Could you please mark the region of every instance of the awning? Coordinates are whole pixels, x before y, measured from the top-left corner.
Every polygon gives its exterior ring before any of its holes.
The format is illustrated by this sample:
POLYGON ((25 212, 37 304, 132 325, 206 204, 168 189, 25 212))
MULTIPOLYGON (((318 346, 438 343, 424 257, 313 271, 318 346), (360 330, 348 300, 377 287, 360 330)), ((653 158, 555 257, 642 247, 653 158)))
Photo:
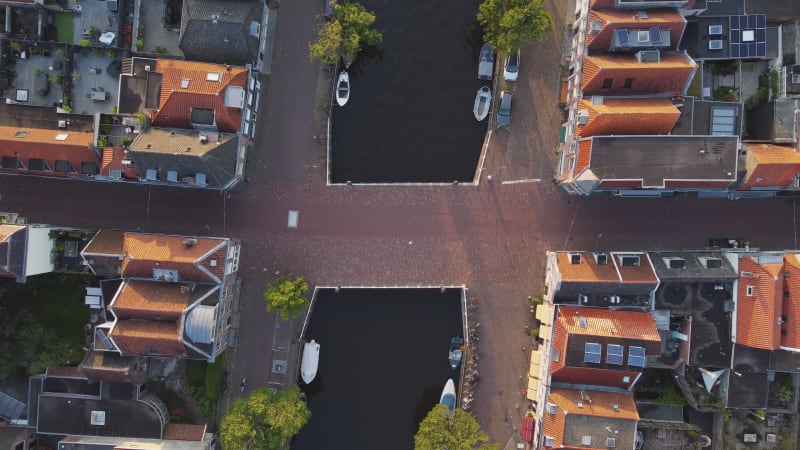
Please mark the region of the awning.
POLYGON ((523 417, 522 424, 521 436, 523 440, 527 442, 531 442, 533 433, 534 423, 534 419, 531 417, 525 416, 527 417, 523 417))
POLYGON ((537 394, 539 386, 539 379, 529 376, 528 379, 528 385, 526 393, 527 400, 536 401, 537 399, 537 394))
POLYGON ((541 356, 541 352, 537 350, 531 350, 531 360, 528 378, 528 386, 526 395, 529 400, 537 400, 537 393, 539 385, 539 377, 541 356))
POLYGON ((543 324, 549 325, 552 324, 553 316, 553 305, 541 304, 536 306, 536 318, 543 324))

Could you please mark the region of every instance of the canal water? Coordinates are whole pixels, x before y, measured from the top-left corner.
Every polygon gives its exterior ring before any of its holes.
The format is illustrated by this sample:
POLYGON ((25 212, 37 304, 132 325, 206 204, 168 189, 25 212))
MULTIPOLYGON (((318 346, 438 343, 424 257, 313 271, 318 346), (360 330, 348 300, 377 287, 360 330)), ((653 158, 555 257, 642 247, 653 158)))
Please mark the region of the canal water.
POLYGON ((488 122, 477 123, 472 112, 476 93, 482 82, 477 79, 479 51, 483 43, 481 30, 475 17, 480 3, 476 0, 411 0, 407 1, 359 0, 365 7, 376 14, 375 28, 383 34, 383 42, 376 48, 368 48, 362 51, 349 69, 351 88, 350 101, 343 107, 333 105, 331 141, 332 182, 342 183, 347 181, 371 183, 436 182, 469 181, 473 180, 488 122))
POLYGON ((374 450, 407 450, 413 448, 413 437, 422 419, 438 402, 442 389, 449 377, 457 381, 458 372, 450 368, 448 361, 450 338, 461 334, 460 289, 449 289, 443 294, 437 289, 342 289, 339 293, 329 290, 318 291, 305 339, 316 339, 321 345, 318 375, 310 385, 301 384, 301 389, 307 394, 311 420, 292 441, 291 450, 374 450))

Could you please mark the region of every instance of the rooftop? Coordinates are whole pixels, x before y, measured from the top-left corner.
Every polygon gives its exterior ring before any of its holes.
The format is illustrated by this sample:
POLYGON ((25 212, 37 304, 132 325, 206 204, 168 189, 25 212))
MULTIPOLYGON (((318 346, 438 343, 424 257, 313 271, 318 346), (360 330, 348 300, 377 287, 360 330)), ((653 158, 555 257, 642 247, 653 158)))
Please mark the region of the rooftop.
POLYGON ((590 169, 599 180, 642 180, 643 188, 663 188, 667 182, 673 180, 735 182, 737 174, 738 152, 738 137, 694 136, 596 136, 591 138, 591 158, 590 169))
POLYGON ((243 65, 252 63, 256 58, 258 51, 260 26, 263 4, 256 0, 184 0, 181 21, 180 46, 184 53, 186 59, 213 63, 243 65))
POLYGON ((119 230, 105 229, 100 229, 97 233, 82 251, 83 254, 102 255, 108 255, 119 256, 123 255, 123 242, 124 232, 119 230))
POLYGON ((658 277, 662 282, 667 280, 674 281, 682 280, 693 281, 707 280, 734 281, 739 275, 724 255, 719 252, 649 252, 650 259, 658 277))
POLYGON ((586 99, 579 100, 579 117, 584 111, 589 114, 585 125, 581 124, 581 119, 575 133, 583 138, 594 135, 644 135, 667 134, 672 130, 680 115, 679 110, 674 106, 672 101, 666 98, 607 98, 597 96, 586 99))
POLYGON ((603 448, 608 447, 611 439, 617 448, 633 448, 635 437, 636 422, 639 418, 632 394, 552 388, 548 397, 548 403, 544 411, 544 435, 553 439, 553 444, 547 447, 582 447, 603 448))
POLYGON ((682 101, 683 105, 679 107, 681 115, 671 133, 675 135, 687 135, 704 136, 708 135, 719 136, 739 136, 742 130, 743 110, 743 103, 737 103, 697 99, 693 97, 684 97, 682 101))
POLYGON ((195 238, 183 236, 138 233, 126 232, 124 240, 124 246, 125 258, 122 265, 122 276, 133 276, 147 278, 152 278, 160 271, 165 279, 170 276, 173 281, 220 282, 224 274, 228 240, 219 238, 195 238))
POLYGON ((746 165, 747 172, 739 189, 785 189, 791 184, 800 170, 800 155, 793 146, 765 144, 744 144, 744 150, 747 154, 746 165))
POLYGON ((783 267, 783 256, 775 258, 770 255, 753 255, 740 258, 739 263, 740 279, 739 277, 736 328, 736 343, 755 348, 774 350, 780 346, 781 335, 780 324, 784 274, 783 267))

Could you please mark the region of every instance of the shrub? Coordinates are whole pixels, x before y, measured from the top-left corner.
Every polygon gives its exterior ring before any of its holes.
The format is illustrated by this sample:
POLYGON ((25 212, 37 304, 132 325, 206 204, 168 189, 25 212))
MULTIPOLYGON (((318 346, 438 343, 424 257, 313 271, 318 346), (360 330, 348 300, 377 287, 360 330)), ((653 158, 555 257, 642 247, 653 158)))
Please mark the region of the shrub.
POLYGON ((121 139, 121 144, 123 147, 129 145, 132 141, 132 139, 127 137, 121 139))
POLYGON ((87 47, 91 45, 90 41, 87 39, 82 39, 79 41, 79 45, 82 47, 87 47))
POLYGON ((137 49, 140 50, 143 48, 143 39, 139 38, 136 42, 137 49))

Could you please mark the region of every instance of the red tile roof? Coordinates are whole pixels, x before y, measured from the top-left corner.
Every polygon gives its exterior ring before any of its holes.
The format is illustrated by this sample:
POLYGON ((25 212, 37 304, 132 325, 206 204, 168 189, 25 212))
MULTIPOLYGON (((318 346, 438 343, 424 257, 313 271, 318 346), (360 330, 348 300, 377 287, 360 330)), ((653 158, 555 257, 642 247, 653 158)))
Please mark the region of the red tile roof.
MULTIPOLYGON (((639 415, 632 394, 628 394, 612 392, 584 391, 572 389, 552 388, 547 400, 550 404, 555 405, 556 409, 554 414, 547 409, 547 405, 541 405, 544 410, 544 419, 543 423, 544 435, 555 439, 552 448, 572 448, 564 446, 564 440, 566 432, 567 420, 569 415, 592 417, 599 419, 597 423, 602 429, 603 419, 638 421, 639 415), (613 405, 619 406, 616 410, 613 405), (577 406, 580 401, 581 407, 577 406)), ((606 448, 604 447, 579 447, 583 448, 606 448)))
POLYGON ((218 131, 235 133, 239 131, 242 117, 242 110, 234 107, 225 107, 224 102, 226 90, 229 86, 246 87, 248 70, 242 67, 231 67, 229 71, 225 65, 175 60, 158 59, 155 70, 163 75, 159 108, 153 116, 153 125, 164 127, 191 129, 191 110, 199 108, 214 110, 218 131), (210 73, 219 74, 219 81, 209 81, 206 76, 210 73), (182 88, 186 83, 188 79, 188 87, 182 88))
POLYGON ((568 334, 574 334, 643 340, 657 342, 661 341, 653 316, 649 313, 626 311, 610 310, 603 308, 592 308, 559 306, 557 319, 568 334), (580 317, 585 318, 585 328, 580 325, 580 317))
POLYGON ((698 66, 690 57, 675 53, 662 54, 660 62, 648 63, 640 63, 634 55, 620 54, 590 55, 585 58, 582 72, 581 89, 585 95, 592 94, 648 93, 681 94, 698 66), (602 88, 606 79, 612 80, 611 88, 602 88), (630 88, 623 88, 626 79, 632 79, 632 84, 630 88))
POLYGON ((588 139, 586 140, 580 140, 578 147, 577 159, 574 172, 576 176, 577 175, 584 171, 590 165, 591 159, 591 155, 592 141, 588 139))
POLYGON ((612 255, 622 278, 623 282, 628 283, 657 283, 658 279, 647 254, 628 254, 612 253, 612 255), (639 256, 639 265, 624 266, 622 263, 623 256, 639 256))
POLYGON ((793 147, 789 146, 766 144, 744 144, 744 148, 747 152, 746 166, 747 172, 743 182, 738 189, 745 190, 755 187, 776 187, 780 189, 786 188, 800 172, 800 155, 793 147))
POLYGON ((180 339, 179 332, 180 323, 168 321, 119 320, 111 332, 111 336, 124 355, 160 356, 169 357, 177 356, 185 352, 184 346, 180 339))
POLYGON ((591 99, 584 99, 579 102, 579 111, 584 110, 588 112, 588 120, 585 125, 579 124, 576 128, 576 135, 583 137, 587 137, 595 135, 659 135, 668 134, 676 124, 680 116, 680 112, 669 99, 663 98, 609 98, 603 100, 603 104, 594 104, 591 99))
POLYGON ((170 423, 165 426, 163 438, 165 440, 202 441, 206 431, 206 425, 204 424, 197 425, 189 424, 178 424, 170 423))
POLYGON ((178 320, 188 305, 191 294, 191 287, 185 284, 150 281, 133 279, 124 282, 110 307, 114 314, 121 319, 178 320))
POLYGON ((745 256, 739 260, 739 281, 737 303, 736 342, 754 348, 773 350, 779 348, 781 339, 779 320, 781 313, 783 290, 783 263, 760 263, 751 256, 745 256), (747 295, 748 288, 751 288, 752 296, 747 295))
POLYGON ((790 320, 780 326, 785 333, 781 332, 781 346, 796 349, 800 349, 800 326, 797 325, 797 320, 800 319, 800 254, 796 253, 787 253, 784 258, 784 283, 783 290, 789 294, 784 295, 782 301, 781 315, 786 316, 790 320))
POLYGON ((119 230, 102 229, 95 234, 95 235, 86 246, 81 253, 85 254, 100 255, 123 255, 124 251, 123 246, 124 232, 119 230))
POLYGON ((647 10, 647 18, 642 17, 637 10, 590 10, 589 15, 589 31, 587 32, 586 45, 591 52, 604 52, 610 49, 614 31, 618 29, 641 30, 648 30, 654 27, 659 27, 664 35, 669 30, 671 49, 675 50, 684 30, 686 21, 680 13, 673 8, 647 10), (599 20, 602 25, 600 31, 595 33, 591 31, 592 23, 599 20))
MULTIPOLYGON (((81 162, 92 162, 96 164, 100 163, 98 155, 88 147, 94 142, 92 132, 85 132, 0 126, 0 157, 7 156, 17 156, 27 169, 31 158, 46 160, 50 169, 55 170, 55 161, 70 161, 75 169, 74 175, 79 175, 81 162)), ((70 174, 65 172, 48 172, 48 174, 63 175, 70 174)))
POLYGON ((125 151, 121 148, 108 147, 104 149, 103 147, 100 174, 106 176, 110 176, 110 171, 113 169, 121 170, 123 178, 136 179, 140 178, 138 169, 130 165, 123 165, 122 162, 125 158, 125 151))
POLYGON ((612 261, 609 259, 608 264, 598 265, 592 252, 556 252, 557 262, 561 280, 565 282, 607 282, 620 283, 619 275, 612 261), (573 264, 571 261, 571 255, 576 253, 580 255, 580 264, 573 264))
POLYGON ((212 238, 190 238, 182 236, 148 234, 127 232, 124 238, 124 250, 125 256, 122 263, 122 276, 127 277, 138 277, 153 278, 153 269, 177 270, 182 280, 186 281, 209 282, 219 282, 223 279, 227 254, 227 240, 212 238))
POLYGON ((21 230, 25 229, 25 225, 20 225, 0 224, 0 242, 7 240, 11 236, 21 230))

